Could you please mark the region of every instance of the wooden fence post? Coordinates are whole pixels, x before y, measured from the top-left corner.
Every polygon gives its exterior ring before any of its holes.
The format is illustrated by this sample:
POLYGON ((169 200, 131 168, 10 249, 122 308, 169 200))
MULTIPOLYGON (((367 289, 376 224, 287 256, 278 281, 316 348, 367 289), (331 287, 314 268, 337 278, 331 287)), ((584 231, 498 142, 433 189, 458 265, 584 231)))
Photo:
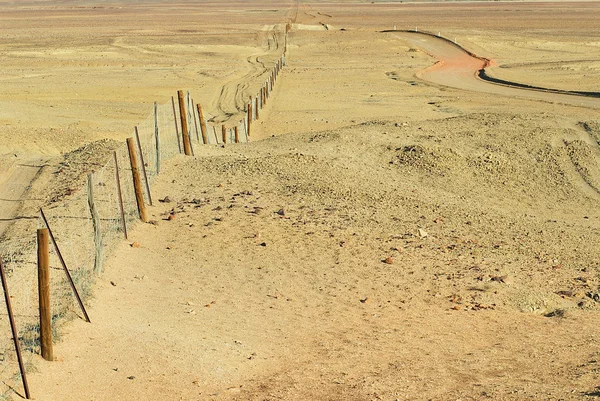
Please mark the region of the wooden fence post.
POLYGON ((185 156, 191 156, 191 150, 189 136, 188 126, 186 113, 185 108, 184 92, 181 90, 178 91, 178 96, 180 113, 182 137, 184 152, 185 156))
POLYGON ((226 128, 224 124, 222 124, 222 140, 224 145, 226 142, 226 135, 227 133, 226 128))
POLYGON ((145 186, 147 190, 147 193, 149 201, 149 205, 152 206, 153 204, 151 196, 150 187, 146 171, 145 163, 141 146, 141 142, 140 140, 137 126, 135 126, 135 135, 140 156, 141 165, 145 183, 145 186))
POLYGON ((93 188, 93 174, 89 174, 87 178, 87 186, 88 204, 92 220, 93 227, 94 233, 95 253, 94 270, 97 274, 101 273, 102 269, 103 259, 103 242, 101 232, 101 227, 100 218, 95 204, 93 188))
POLYGON ((155 142, 156 160, 155 158, 156 166, 156 170, 157 176, 160 172, 160 165, 161 161, 160 156, 160 139, 158 123, 158 107, 157 102, 154 102, 154 128, 155 142))
POLYGON ((141 182, 138 166, 137 156, 135 149, 134 138, 130 137, 132 138, 127 138, 127 143, 129 154, 133 180, 136 199, 137 204, 140 218, 144 223, 148 222, 141 182))
POLYGON ((40 335, 41 353, 43 358, 48 361, 54 361, 52 337, 52 325, 50 303, 50 286, 49 253, 49 236, 47 228, 37 229, 38 281, 39 307, 40 321, 40 335))
POLYGON ((202 108, 200 104, 197 104, 197 109, 200 122, 200 125, 203 143, 206 144, 208 143, 207 131, 206 124, 203 114, 202 108))
POLYGON ((255 99, 256 103, 255 112, 255 116, 254 120, 258 120, 259 118, 259 97, 258 95, 255 99))
MULTIPOLYGON (((192 119, 195 124, 195 114, 193 106, 189 90, 188 92, 187 90, 185 99, 186 103, 186 107, 188 127, 188 138, 190 145, 190 152, 193 157, 194 155, 193 143, 192 136, 192 119)), ((196 125, 196 134, 198 134, 197 129, 196 125)))
POLYGON ((8 290, 7 282, 3 264, 0 257, 0 275, 2 283, 8 315, 12 333, 13 340, 20 370, 25 393, 26 399, 30 399, 30 394, 27 380, 26 375, 26 371, 24 365, 19 342, 19 338, 18 333, 14 319, 11 303, 10 296, 8 290))
POLYGON ((174 99, 172 95, 172 98, 171 96, 174 119, 175 129, 179 153, 182 153, 182 151, 179 133, 177 121, 177 117, 174 99))
POLYGON ((252 105, 253 102, 251 101, 248 105, 247 121, 246 130, 246 134, 249 138, 250 134, 250 130, 252 119, 253 114, 252 105))
POLYGON ((237 123, 235 127, 234 125, 234 137, 235 143, 239 143, 239 129, 237 123))

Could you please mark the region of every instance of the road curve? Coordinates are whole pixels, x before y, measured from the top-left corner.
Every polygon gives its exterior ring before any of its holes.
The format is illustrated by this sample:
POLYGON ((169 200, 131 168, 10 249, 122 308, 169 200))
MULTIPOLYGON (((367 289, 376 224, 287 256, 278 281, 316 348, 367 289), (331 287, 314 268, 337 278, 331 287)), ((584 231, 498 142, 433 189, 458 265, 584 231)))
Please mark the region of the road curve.
POLYGON ((438 60, 437 64, 417 73, 417 77, 436 84, 476 92, 481 92, 505 96, 522 98, 600 109, 600 93, 588 92, 565 91, 535 87, 524 84, 500 80, 488 77, 484 71, 489 64, 489 60, 478 57, 448 40, 431 34, 403 31, 383 31, 391 33, 396 37, 405 41, 411 45, 420 49, 438 60))

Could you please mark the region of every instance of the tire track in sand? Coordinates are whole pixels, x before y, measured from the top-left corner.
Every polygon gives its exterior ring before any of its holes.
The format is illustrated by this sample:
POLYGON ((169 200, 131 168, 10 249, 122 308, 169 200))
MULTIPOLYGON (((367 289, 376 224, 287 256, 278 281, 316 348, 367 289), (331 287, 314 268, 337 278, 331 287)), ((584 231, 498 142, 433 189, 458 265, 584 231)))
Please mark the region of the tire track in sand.
POLYGON ((255 94, 249 92, 250 85, 263 75, 269 70, 260 57, 267 56, 280 49, 279 37, 277 30, 278 25, 267 27, 267 30, 260 33, 265 35, 264 40, 268 41, 268 48, 264 50, 251 55, 246 59, 249 69, 247 73, 243 75, 233 75, 230 80, 225 83, 218 89, 216 97, 211 104, 211 108, 216 111, 217 115, 211 117, 209 120, 217 123, 223 123, 238 113, 243 111, 250 96, 255 94))

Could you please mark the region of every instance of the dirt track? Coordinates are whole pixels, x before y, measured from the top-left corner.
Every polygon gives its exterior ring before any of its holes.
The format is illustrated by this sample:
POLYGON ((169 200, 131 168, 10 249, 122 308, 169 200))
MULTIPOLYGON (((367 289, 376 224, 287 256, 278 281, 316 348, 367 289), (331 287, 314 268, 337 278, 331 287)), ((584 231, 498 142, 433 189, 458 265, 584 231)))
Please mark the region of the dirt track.
POLYGON ((21 208, 24 196, 28 188, 39 172, 44 162, 42 158, 28 158, 24 160, 15 158, 14 160, 8 160, 0 164, 0 237, 3 235, 7 228, 11 225, 21 208))
POLYGON ((438 60, 436 64, 425 70, 418 72, 417 76, 432 83, 475 92, 482 92, 511 97, 517 97, 585 107, 600 108, 600 99, 571 95, 560 94, 522 88, 517 88, 494 84, 483 80, 477 77, 477 72, 485 66, 485 62, 468 54, 459 47, 443 39, 420 33, 401 32, 392 34, 393 36, 406 41, 412 45, 419 48, 438 60))

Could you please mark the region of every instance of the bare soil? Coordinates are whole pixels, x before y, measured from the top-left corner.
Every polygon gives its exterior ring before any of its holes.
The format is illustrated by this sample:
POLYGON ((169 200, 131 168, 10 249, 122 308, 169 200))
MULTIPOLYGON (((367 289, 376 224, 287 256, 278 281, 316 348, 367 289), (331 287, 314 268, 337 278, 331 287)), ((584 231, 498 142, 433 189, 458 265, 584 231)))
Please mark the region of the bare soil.
MULTIPOLYGON (((7 158, 45 157, 50 164, 82 156, 77 152, 61 155, 99 138, 123 139, 159 96, 166 102, 176 89, 188 88, 216 121, 237 118, 243 100, 263 83, 261 61, 278 54, 275 24, 295 21, 288 43, 288 62, 248 144, 199 147, 193 157, 168 160, 153 189, 157 204, 149 210, 157 224, 138 224, 113 254, 89 301, 92 324, 76 320, 65 326, 52 363, 37 358, 30 382, 36 400, 109 400, 120 399, 177 400, 366 400, 448 400, 597 399, 600 375, 597 327, 600 310, 600 256, 597 246, 600 227, 600 106, 597 101, 568 101, 551 94, 518 92, 477 82, 467 68, 461 77, 444 68, 444 55, 405 35, 378 32, 385 29, 423 29, 452 38, 470 51, 495 61, 493 74, 504 79, 567 90, 597 90, 598 3, 331 3, 218 3, 174 5, 110 3, 102 7, 4 3, 2 53, 8 79, 0 85, 1 151, 7 158), (43 36, 28 21, 45 24, 43 36), (45 97, 22 92, 29 85, 45 97), (428 73, 446 71, 437 82, 428 73), (564 62, 577 68, 554 68, 564 62)), ((66 172, 64 188, 79 178, 77 171, 66 172)))

